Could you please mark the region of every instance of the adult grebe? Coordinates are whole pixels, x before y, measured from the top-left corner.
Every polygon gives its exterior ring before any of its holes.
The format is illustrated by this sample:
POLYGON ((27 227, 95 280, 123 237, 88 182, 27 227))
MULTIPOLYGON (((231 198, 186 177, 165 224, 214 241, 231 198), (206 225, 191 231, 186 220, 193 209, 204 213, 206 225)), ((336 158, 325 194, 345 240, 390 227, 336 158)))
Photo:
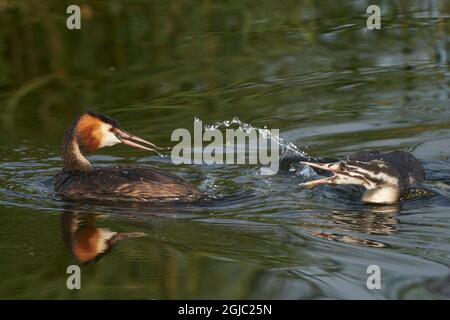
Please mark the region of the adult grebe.
POLYGON ((99 113, 87 111, 68 127, 62 145, 62 158, 64 166, 62 171, 56 175, 54 182, 55 191, 64 198, 74 199, 125 200, 162 202, 173 201, 192 201, 200 199, 203 195, 198 189, 188 182, 176 176, 153 167, 138 167, 118 166, 103 168, 94 168, 84 155, 93 152, 99 148, 123 143, 136 148, 146 150, 155 150, 138 143, 145 144, 154 148, 157 146, 145 140, 124 131, 117 121, 99 113))
POLYGON ((360 185, 367 188, 361 199, 367 203, 390 204, 398 203, 402 194, 408 189, 419 183, 425 182, 425 172, 423 166, 411 153, 402 151, 397 151, 386 153, 375 151, 366 152, 364 151, 351 155, 347 161, 340 161, 322 164, 303 161, 299 161, 302 163, 318 169, 329 172, 333 175, 326 178, 309 181, 301 184, 301 186, 312 187, 322 184, 338 185, 339 184, 347 184, 360 185))

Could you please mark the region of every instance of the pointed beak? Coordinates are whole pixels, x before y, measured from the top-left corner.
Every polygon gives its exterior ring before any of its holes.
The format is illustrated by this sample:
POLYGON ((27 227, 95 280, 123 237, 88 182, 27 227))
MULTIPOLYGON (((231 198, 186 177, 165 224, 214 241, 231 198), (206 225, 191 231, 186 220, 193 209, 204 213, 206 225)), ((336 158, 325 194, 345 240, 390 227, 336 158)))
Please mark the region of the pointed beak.
POLYGON ((310 167, 326 171, 332 173, 333 175, 329 177, 313 180, 309 181, 299 184, 299 186, 304 187, 312 188, 318 185, 325 184, 329 184, 333 182, 333 180, 336 176, 336 172, 327 165, 329 164, 325 164, 306 162, 299 162, 301 163, 310 166, 310 167))
POLYGON ((155 149, 159 149, 157 146, 150 142, 146 140, 131 134, 121 129, 117 128, 115 128, 113 132, 120 141, 125 144, 138 149, 151 151, 155 151, 155 149), (152 147, 152 148, 143 145, 141 144, 145 144, 152 147))
POLYGON ((299 162, 301 163, 309 166, 315 168, 323 170, 330 172, 335 172, 326 164, 315 163, 307 162, 299 162))

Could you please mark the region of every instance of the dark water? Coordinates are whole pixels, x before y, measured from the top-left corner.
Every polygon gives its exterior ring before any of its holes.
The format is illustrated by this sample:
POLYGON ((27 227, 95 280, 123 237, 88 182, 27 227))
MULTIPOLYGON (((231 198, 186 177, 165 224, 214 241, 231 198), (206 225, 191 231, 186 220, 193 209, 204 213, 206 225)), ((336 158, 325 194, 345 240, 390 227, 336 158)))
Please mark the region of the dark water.
POLYGON ((0 298, 141 298, 148 299, 207 298, 367 299, 450 298, 450 138, 449 3, 445 1, 382 1, 382 30, 370 31, 365 28, 367 1, 295 1, 177 2, 137 1, 100 1, 83 5, 82 31, 68 31, 65 27, 65 1, 0 1, 0 104, 1 108, 0 217, 0 298), (302 177, 286 171, 271 177, 259 175, 259 165, 173 165, 169 159, 119 146, 99 151, 89 159, 98 166, 126 163, 153 164, 181 175, 218 199, 198 205, 148 206, 133 204, 86 203, 76 204, 63 201, 53 193, 52 178, 60 169, 59 146, 64 130, 73 117, 88 106, 120 120, 123 127, 162 146, 171 146, 170 135, 175 128, 192 129, 194 116, 209 124, 237 117, 257 127, 279 128, 284 138, 312 156, 341 157, 358 150, 409 150, 424 163, 428 178, 424 186, 432 195, 405 200, 398 206, 366 206, 359 201, 361 195, 353 188, 319 188, 310 190, 297 188, 302 177), (112 235, 115 231, 115 246, 82 268, 82 290, 66 289, 66 267, 95 257, 85 250, 87 238, 112 235), (366 289, 367 267, 374 264, 381 267, 381 290, 366 289))

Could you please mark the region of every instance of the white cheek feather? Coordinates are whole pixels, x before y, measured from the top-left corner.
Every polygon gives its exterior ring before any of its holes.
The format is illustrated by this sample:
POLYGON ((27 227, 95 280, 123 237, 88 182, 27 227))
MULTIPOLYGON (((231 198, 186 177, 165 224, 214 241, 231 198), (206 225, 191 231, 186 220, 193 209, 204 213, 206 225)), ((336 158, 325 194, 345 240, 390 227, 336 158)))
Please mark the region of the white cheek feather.
MULTIPOLYGON (((398 178, 385 174, 387 173, 379 172, 378 174, 374 175, 373 172, 371 172, 367 170, 361 168, 357 168, 358 171, 366 174, 373 177, 375 179, 380 180, 388 184, 392 184, 394 185, 399 183, 399 182, 398 178)), ((387 168, 387 166, 383 164, 379 164, 380 167, 384 167, 387 168)))
POLYGON ((108 147, 122 142, 110 131, 111 126, 104 124, 106 125, 102 125, 101 129, 102 133, 102 139, 99 146, 100 148, 103 147, 108 147))

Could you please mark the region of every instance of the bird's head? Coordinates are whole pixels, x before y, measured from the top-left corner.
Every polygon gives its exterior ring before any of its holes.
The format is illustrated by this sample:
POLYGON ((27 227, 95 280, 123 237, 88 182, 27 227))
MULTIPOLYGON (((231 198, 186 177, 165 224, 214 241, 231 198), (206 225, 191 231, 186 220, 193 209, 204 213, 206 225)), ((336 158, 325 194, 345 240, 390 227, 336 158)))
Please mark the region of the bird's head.
POLYGON ((320 169, 329 172, 331 176, 310 181, 300 184, 305 187, 313 187, 324 184, 333 185, 360 185, 367 189, 363 197, 363 201, 374 203, 393 203, 398 202, 402 190, 401 189, 400 177, 397 171, 391 167, 388 163, 380 160, 374 160, 367 162, 348 160, 322 164, 317 163, 301 162, 313 168, 320 169))
POLYGON ((153 151, 156 146, 150 142, 129 133, 122 129, 117 121, 109 117, 99 113, 91 111, 87 111, 77 120, 75 127, 75 136, 82 152, 86 154, 91 153, 100 148, 122 143, 138 149, 153 151), (143 143, 151 147, 149 147, 142 145, 143 143))

